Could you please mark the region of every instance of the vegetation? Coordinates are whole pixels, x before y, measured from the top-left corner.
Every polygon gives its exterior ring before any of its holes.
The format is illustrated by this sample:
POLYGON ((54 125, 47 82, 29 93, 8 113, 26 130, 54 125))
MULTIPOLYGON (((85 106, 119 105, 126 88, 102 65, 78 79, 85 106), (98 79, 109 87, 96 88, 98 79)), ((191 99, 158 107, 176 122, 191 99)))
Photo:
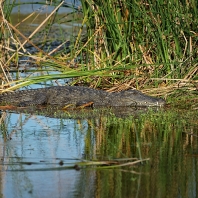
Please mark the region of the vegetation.
POLYGON ((1 60, 2 88, 13 86, 8 89, 17 89, 20 87, 35 83, 58 79, 73 78, 72 83, 85 83, 93 87, 112 88, 111 91, 134 87, 140 89, 144 89, 145 92, 151 91, 158 95, 169 94, 176 88, 186 87, 190 90, 195 90, 198 82, 197 51, 197 44, 198 6, 196 1, 170 1, 166 2, 149 0, 145 1, 109 0, 94 1, 90 0, 81 1, 82 7, 77 7, 55 1, 50 5, 55 6, 54 9, 40 25, 27 36, 27 32, 22 33, 18 27, 28 20, 32 23, 36 18, 38 12, 34 12, 30 15, 16 24, 12 23, 10 16, 14 7, 18 6, 19 10, 21 5, 17 5, 15 1, 7 1, 1 2, 1 32, 0 36, 1 42, 1 60), (26 70, 31 73, 28 77, 22 78, 20 72, 14 77, 9 72, 11 71, 10 66, 15 65, 19 72, 20 68, 19 60, 23 57, 29 60, 25 63, 38 67, 26 70), (54 49, 47 50, 43 48, 47 43, 52 42, 53 24, 59 24, 61 44, 54 49), (81 23, 78 33, 74 33, 66 40, 61 28, 61 24, 71 23, 76 25, 77 21, 81 23), (71 7, 71 12, 64 15, 58 15, 57 12, 62 7, 71 7), (37 53, 26 51, 30 45, 37 49, 37 53), (145 89, 151 87, 156 89, 145 89), (69 41, 69 46, 65 46, 69 41), (36 72, 37 76, 33 76, 36 72))

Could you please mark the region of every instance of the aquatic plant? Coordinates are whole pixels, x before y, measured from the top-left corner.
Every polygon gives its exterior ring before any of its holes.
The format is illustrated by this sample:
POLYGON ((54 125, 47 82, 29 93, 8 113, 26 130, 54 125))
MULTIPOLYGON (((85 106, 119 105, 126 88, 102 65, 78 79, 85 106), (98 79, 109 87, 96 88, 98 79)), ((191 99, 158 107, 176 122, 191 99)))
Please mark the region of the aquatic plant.
POLYGON ((1 26, 2 32, 0 37, 2 52, 1 59, 2 81, 3 87, 11 87, 12 90, 20 87, 42 82, 68 78, 72 79, 72 84, 80 83, 87 84, 93 87, 113 87, 114 90, 126 89, 131 87, 135 87, 139 89, 144 89, 148 87, 156 88, 144 90, 160 95, 172 92, 175 88, 187 86, 194 91, 197 81, 197 38, 196 28, 198 23, 197 10, 197 4, 195 1, 187 2, 180 1, 176 2, 172 0, 167 2, 161 1, 137 1, 133 2, 126 0, 104 0, 98 1, 86 0, 81 2, 81 6, 70 5, 63 2, 55 1, 48 4, 40 3, 41 6, 40 13, 48 7, 53 6, 52 12, 48 13, 46 18, 28 35, 21 32, 19 28, 25 21, 30 20, 30 25, 37 18, 38 10, 32 13, 20 21, 16 24, 12 22, 11 18, 12 8, 18 6, 19 11, 22 4, 16 4, 16 2, 1 2, 1 26), (43 47, 55 40, 49 36, 52 34, 54 24, 58 24, 61 43, 52 49, 49 47, 47 50, 43 47), (72 34, 66 39, 61 25, 69 23, 73 25, 72 34), (30 69, 21 69, 19 61, 22 57, 26 57, 26 65, 30 64, 30 69), (65 14, 58 15, 58 10, 63 7, 69 7, 71 12, 65 14), (9 73, 11 65, 19 67, 16 77, 9 73), (32 46, 36 49, 37 53, 27 51, 28 46, 32 46), (21 71, 26 71, 31 74, 21 78, 21 71))

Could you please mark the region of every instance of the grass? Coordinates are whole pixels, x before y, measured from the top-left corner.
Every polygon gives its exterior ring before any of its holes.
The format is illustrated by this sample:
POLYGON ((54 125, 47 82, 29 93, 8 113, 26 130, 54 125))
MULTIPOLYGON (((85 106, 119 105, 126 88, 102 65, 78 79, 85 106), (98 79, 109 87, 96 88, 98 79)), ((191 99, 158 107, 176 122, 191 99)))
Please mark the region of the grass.
POLYGON ((20 9, 20 5, 7 1, 1 3, 2 17, 1 23, 0 44, 2 51, 0 56, 1 62, 2 84, 1 89, 14 90, 24 86, 42 82, 68 78, 73 79, 72 85, 82 83, 94 87, 98 87, 117 91, 130 88, 137 88, 154 95, 164 95, 165 97, 170 94, 176 89, 188 86, 190 92, 197 89, 198 78, 197 55, 197 28, 198 22, 196 1, 187 2, 180 1, 176 2, 172 0, 168 2, 160 1, 148 1, 144 2, 140 1, 132 2, 128 0, 110 1, 103 0, 99 1, 86 0, 81 2, 82 6, 78 8, 74 6, 61 3, 57 1, 53 2, 54 9, 40 24, 27 35, 27 33, 23 33, 18 27, 23 25, 27 21, 31 24, 40 15, 35 12, 33 12, 25 18, 14 25, 11 19, 12 8, 16 6, 20 9), (20 60, 22 56, 27 58, 26 63, 36 67, 36 69, 30 69, 28 77, 21 77, 20 70, 17 76, 13 76, 10 72, 10 65, 16 65, 16 68, 20 68, 20 60), (49 42, 53 42, 53 39, 49 35, 53 33, 53 24, 59 24, 59 40, 61 40, 61 44, 53 49, 44 50, 43 47, 49 42), (60 25, 70 23, 74 25, 71 35, 66 39, 60 25), (70 7, 71 12, 64 15, 58 15, 57 11, 64 6, 70 7), (30 45, 37 49, 37 53, 26 52, 26 48, 30 45), (81 23, 76 33, 73 32, 75 28, 76 22, 81 23), (68 47, 64 47, 68 41, 71 43, 68 47), (35 77, 33 74, 41 72, 35 77), (52 72, 57 70, 58 74, 52 72))

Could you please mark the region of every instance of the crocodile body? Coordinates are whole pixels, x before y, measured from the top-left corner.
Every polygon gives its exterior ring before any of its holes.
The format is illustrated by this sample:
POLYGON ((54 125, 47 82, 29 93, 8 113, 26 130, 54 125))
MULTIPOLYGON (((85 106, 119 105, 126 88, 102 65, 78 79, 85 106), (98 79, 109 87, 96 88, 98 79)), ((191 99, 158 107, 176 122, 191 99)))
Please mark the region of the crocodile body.
POLYGON ((0 95, 0 105, 28 106, 35 105, 51 105, 61 107, 72 105, 75 106, 79 106, 84 104, 89 103, 93 104, 93 106, 126 106, 162 106, 165 104, 165 100, 158 98, 146 95, 136 90, 129 90, 118 92, 111 93, 101 90, 92 89, 87 87, 79 86, 51 86, 53 87, 26 90, 22 90, 13 92, 6 92, 0 95))

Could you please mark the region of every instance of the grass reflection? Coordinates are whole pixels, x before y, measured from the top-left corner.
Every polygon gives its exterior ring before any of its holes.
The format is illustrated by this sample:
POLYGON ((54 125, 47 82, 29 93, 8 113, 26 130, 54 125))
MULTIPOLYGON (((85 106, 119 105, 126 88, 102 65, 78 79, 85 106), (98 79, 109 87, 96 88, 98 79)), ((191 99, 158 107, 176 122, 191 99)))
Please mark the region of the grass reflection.
MULTIPOLYGON (((85 116, 80 118, 79 110, 74 116, 78 115, 71 126, 73 127, 73 132, 67 128, 72 119, 72 113, 66 114, 61 118, 52 118, 35 115, 33 117, 39 119, 48 126, 50 130, 39 131, 34 133, 26 129, 26 124, 32 117, 28 114, 20 113, 27 116, 21 120, 23 130, 17 130, 12 136, 14 140, 8 140, 11 142, 16 140, 17 136, 26 140, 21 142, 21 146, 25 148, 26 143, 27 139, 34 137, 35 145, 40 146, 41 151, 46 149, 44 156, 46 156, 48 149, 52 153, 51 157, 41 161, 31 158, 22 158, 18 159, 7 158, 4 164, 12 174, 17 173, 19 178, 19 171, 23 173, 34 187, 34 183, 29 176, 31 172, 45 174, 55 174, 60 171, 64 174, 65 171, 74 171, 78 172, 78 179, 75 178, 74 187, 75 193, 83 195, 85 197, 145 197, 167 197, 167 191, 170 197, 177 196, 185 197, 186 194, 191 194, 195 190, 197 167, 197 142, 198 114, 196 110, 171 109, 167 108, 157 109, 159 110, 150 109, 141 113, 123 117, 116 115, 112 112, 103 111, 96 113, 83 110, 85 116), (76 148, 83 156, 79 159, 66 158, 66 156, 76 148), (65 151, 61 153, 62 157, 56 158, 60 154, 55 151, 61 148, 65 151), (59 125, 52 126, 54 119, 58 121, 59 125), (64 144, 69 144, 71 147, 65 147, 64 144), (69 140, 75 137, 73 143, 69 140), (63 117, 69 115, 69 118, 63 117)), ((5 134, 9 134, 9 124, 11 124, 11 119, 3 117, 1 126, 2 138, 5 134)), ((19 151, 13 149, 20 145, 10 146, 7 142, 7 155, 20 156, 15 154, 19 151)), ((60 112, 56 112, 54 116, 60 116, 60 112)), ((61 180, 56 176, 53 181, 61 180)), ((39 148, 34 148, 31 155, 39 148)), ((52 117, 52 113, 47 115, 52 117)), ((23 153, 27 152, 23 149, 23 153)))

